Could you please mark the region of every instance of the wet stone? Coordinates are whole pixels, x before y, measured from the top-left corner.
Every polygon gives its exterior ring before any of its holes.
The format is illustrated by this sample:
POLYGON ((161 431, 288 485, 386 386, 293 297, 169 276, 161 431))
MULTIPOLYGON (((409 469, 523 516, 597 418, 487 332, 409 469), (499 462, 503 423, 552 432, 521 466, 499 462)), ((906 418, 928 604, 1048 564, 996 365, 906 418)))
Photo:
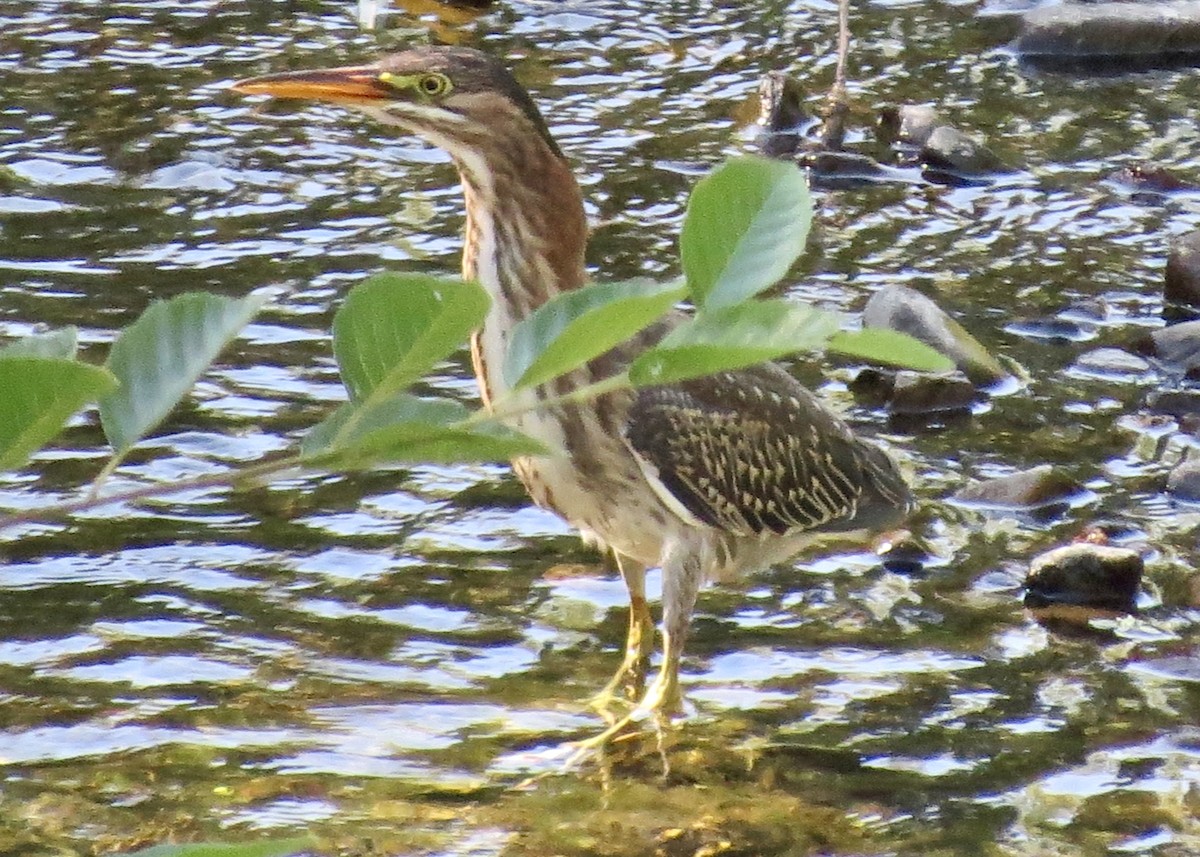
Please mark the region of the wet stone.
POLYGON ((1200 230, 1196 230, 1176 240, 1171 247, 1166 267, 1164 287, 1164 299, 1170 304, 1200 307, 1200 230))
POLYGON ((891 284, 877 291, 868 302, 863 313, 864 327, 886 328, 907 334, 921 341, 953 360, 974 384, 985 386, 997 383, 1008 377, 1003 368, 972 335, 928 297, 908 287, 891 284))
POLYGON ((1111 176, 1114 180, 1128 187, 1136 193, 1161 195, 1177 192, 1184 192, 1198 190, 1195 185, 1178 176, 1164 166, 1151 163, 1133 163, 1122 168, 1111 176))
POLYGON ((1139 341, 1137 346, 1140 353, 1156 358, 1176 371, 1187 372, 1200 366, 1200 321, 1191 321, 1172 325, 1153 331, 1139 341))
POLYGON ((988 508, 1029 510, 1069 504, 1070 500, 1081 492, 1081 486, 1049 465, 1042 465, 1037 467, 1005 476, 974 483, 965 487, 954 495, 956 500, 988 508))
POLYGON ((987 147, 977 142, 964 133, 950 126, 940 126, 932 132, 921 150, 922 158, 930 167, 965 176, 1001 173, 1009 170, 1006 164, 987 147))
POLYGON ((1016 47, 1020 55, 1053 65, 1052 60, 1094 60, 1122 58, 1148 60, 1190 56, 1200 52, 1200 2, 1137 3, 1131 2, 1059 3, 1035 8, 1025 14, 1016 47))
POLYGON ((934 108, 923 105, 901 105, 884 107, 880 112, 878 123, 878 136, 888 142, 896 140, 918 147, 923 146, 936 129, 945 124, 934 108))
POLYGON ((1146 375, 1153 368, 1145 359, 1118 348, 1104 347, 1086 352, 1078 357, 1072 367, 1077 373, 1093 377, 1121 380, 1136 380, 1146 375))
POLYGON ((1143 571, 1143 561, 1137 552, 1125 548, 1087 543, 1077 543, 1049 550, 1033 559, 1026 580, 1025 605, 1034 608, 1055 605, 1070 605, 1128 612, 1135 612, 1137 594, 1143 571))
POLYGON ((1188 459, 1175 467, 1169 475, 1167 483, 1167 492, 1175 499, 1191 503, 1200 502, 1200 461, 1188 459))
POLYGON ((1200 391, 1176 390, 1154 392, 1147 400, 1147 406, 1152 412, 1173 417, 1178 420, 1200 416, 1200 391))
POLYGON ((978 394, 975 387, 966 376, 959 372, 935 375, 924 374, 906 370, 896 373, 888 404, 888 413, 898 415, 916 415, 955 411, 969 411, 978 394))

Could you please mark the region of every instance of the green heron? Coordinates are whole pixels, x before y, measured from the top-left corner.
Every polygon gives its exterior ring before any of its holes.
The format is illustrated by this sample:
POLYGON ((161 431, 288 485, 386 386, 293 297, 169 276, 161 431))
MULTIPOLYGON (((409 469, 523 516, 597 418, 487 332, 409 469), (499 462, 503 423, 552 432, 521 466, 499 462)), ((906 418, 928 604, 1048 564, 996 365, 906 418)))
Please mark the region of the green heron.
MULTIPOLYGON (((655 631, 645 594, 646 568, 661 567, 664 656, 660 671, 633 710, 597 738, 604 741, 634 719, 677 712, 680 702, 678 670, 698 591, 704 581, 725 578, 785 560, 815 539, 852 537, 897 523, 910 508, 911 495, 893 460, 881 449, 860 439, 801 384, 778 365, 766 364, 666 386, 611 392, 589 402, 533 410, 513 419, 514 426, 562 454, 514 460, 513 469, 536 504, 553 511, 580 530, 586 540, 612 551, 630 596, 630 620, 623 664, 598 699, 610 704, 624 686, 634 698, 642 689, 655 631)), ((481 282, 493 299, 487 316, 470 347, 484 406, 510 394, 500 370, 513 326, 555 295, 584 285, 587 227, 581 194, 569 165, 528 93, 498 61, 470 48, 426 47, 389 56, 372 65, 275 74, 235 83, 239 92, 337 103, 362 110, 383 124, 417 135, 448 152, 458 170, 466 205, 463 276, 481 282)), ((621 371, 635 355, 663 336, 679 318, 668 318, 578 370, 524 394, 531 401, 569 392, 621 371)))

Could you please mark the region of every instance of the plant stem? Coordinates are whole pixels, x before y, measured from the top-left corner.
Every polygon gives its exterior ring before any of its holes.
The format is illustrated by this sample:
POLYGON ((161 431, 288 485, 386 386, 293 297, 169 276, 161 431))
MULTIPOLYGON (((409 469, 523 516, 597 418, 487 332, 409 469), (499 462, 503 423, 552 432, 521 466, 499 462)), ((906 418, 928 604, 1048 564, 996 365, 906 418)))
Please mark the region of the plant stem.
POLYGON ((145 485, 99 497, 94 491, 79 499, 37 508, 14 512, 0 517, 0 531, 19 524, 55 521, 81 511, 85 511, 116 503, 128 503, 150 498, 163 497, 192 490, 233 484, 244 481, 262 478, 303 465, 300 458, 294 455, 240 469, 208 474, 167 484, 145 485))
POLYGON ((522 404, 513 404, 511 395, 494 404, 491 410, 480 409, 463 421, 463 425, 472 425, 489 421, 501 421, 540 409, 560 406, 598 397, 607 393, 630 386, 628 373, 620 373, 563 394, 522 404))

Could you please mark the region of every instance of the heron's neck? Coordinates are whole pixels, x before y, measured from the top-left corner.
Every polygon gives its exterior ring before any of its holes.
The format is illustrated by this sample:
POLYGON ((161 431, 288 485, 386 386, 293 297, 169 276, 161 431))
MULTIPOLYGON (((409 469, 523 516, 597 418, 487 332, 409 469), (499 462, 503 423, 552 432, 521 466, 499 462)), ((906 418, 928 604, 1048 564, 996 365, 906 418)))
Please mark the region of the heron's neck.
POLYGON ((487 162, 470 154, 456 156, 466 203, 467 216, 463 255, 463 277, 480 283, 491 296, 491 304, 483 327, 472 340, 472 358, 485 405, 506 392, 501 371, 512 327, 558 293, 578 288, 585 283, 584 255, 588 231, 580 191, 565 161, 545 147, 535 152, 515 146, 497 162, 487 162))
POLYGON ((584 259, 587 229, 580 191, 566 163, 546 150, 530 158, 531 152, 517 149, 507 154, 499 163, 475 163, 469 157, 458 160, 467 210, 463 259, 463 278, 477 280, 490 294, 493 304, 489 322, 515 324, 555 294, 580 287, 585 282, 584 259))

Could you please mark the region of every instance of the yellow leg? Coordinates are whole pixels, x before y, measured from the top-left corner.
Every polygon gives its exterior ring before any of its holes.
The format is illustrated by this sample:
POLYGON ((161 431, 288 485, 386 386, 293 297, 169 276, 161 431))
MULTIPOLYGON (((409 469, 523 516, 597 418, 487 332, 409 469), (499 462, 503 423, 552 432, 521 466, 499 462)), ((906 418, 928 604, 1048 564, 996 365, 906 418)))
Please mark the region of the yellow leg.
POLYGON ((702 578, 698 557, 687 556, 664 563, 663 622, 664 650, 663 664, 654 681, 634 710, 611 724, 601 734, 579 743, 567 766, 572 766, 594 753, 602 750, 611 742, 629 730, 633 724, 652 715, 659 727, 681 710, 681 696, 678 673, 697 594, 702 578))
POLYGON ((628 591, 630 601, 628 630, 623 660, 615 674, 602 690, 592 698, 590 705, 611 721, 610 709, 616 699, 635 701, 643 692, 649 657, 653 649, 654 635, 654 625, 649 609, 645 593, 645 567, 628 557, 617 555, 617 562, 628 591))

